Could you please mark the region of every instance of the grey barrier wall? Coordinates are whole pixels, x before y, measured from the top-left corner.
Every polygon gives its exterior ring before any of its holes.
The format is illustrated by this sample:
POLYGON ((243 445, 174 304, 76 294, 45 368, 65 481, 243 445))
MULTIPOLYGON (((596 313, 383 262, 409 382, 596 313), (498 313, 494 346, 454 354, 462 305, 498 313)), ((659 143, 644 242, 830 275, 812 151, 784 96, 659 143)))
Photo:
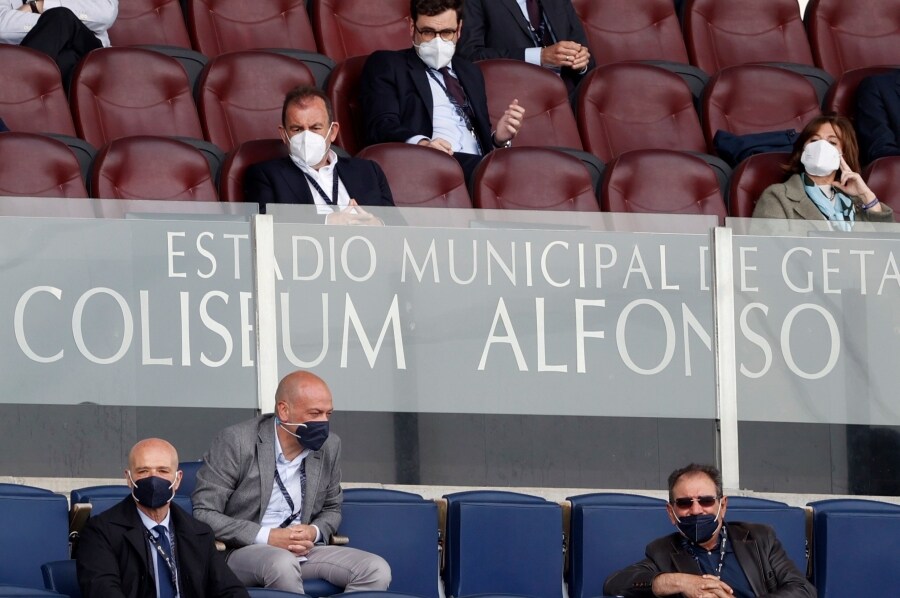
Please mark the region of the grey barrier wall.
POLYGON ((891 310, 899 278, 889 275, 891 239, 788 236, 780 232, 733 229, 734 364, 721 363, 737 380, 737 418, 717 403, 714 303, 711 280, 717 248, 710 243, 715 218, 411 209, 379 211, 386 227, 326 226, 314 209, 277 205, 255 223, 269 234, 253 238, 252 206, 204 206, 151 202, 21 202, 0 200, 3 283, 0 299, 2 475, 75 477, 118 476, 128 447, 138 438, 154 435, 172 439, 184 459, 200 458, 217 430, 272 406, 271 379, 297 368, 310 368, 329 382, 335 397, 333 428, 344 440, 344 479, 353 482, 466 485, 660 489, 670 470, 689 461, 725 462, 720 451, 739 451, 739 471, 728 471, 741 487, 763 491, 894 494, 890 467, 897 463, 897 403, 892 399, 897 321, 891 310), (849 268, 866 255, 868 293, 832 292, 849 268), (254 261, 275 264, 275 277, 254 279, 254 261), (806 271, 823 273, 828 285, 805 288, 806 271), (271 239, 275 253, 253 253, 258 239, 271 239), (257 315, 255 292, 266 311, 257 315))

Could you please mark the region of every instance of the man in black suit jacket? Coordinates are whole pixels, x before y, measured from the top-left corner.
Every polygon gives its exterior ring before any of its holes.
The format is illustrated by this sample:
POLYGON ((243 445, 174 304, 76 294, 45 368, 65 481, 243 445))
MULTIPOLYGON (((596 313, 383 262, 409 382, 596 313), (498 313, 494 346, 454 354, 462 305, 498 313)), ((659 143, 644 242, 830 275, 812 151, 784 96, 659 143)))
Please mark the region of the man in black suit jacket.
POLYGON ((338 133, 339 125, 334 119, 330 101, 322 91, 310 86, 300 86, 290 91, 285 98, 279 131, 283 141, 290 149, 290 156, 258 163, 248 168, 243 180, 246 199, 265 205, 271 203, 314 204, 328 224, 381 224, 380 220, 358 206, 394 206, 392 195, 385 176, 378 164, 372 161, 354 158, 339 158, 330 147, 338 133))
POLYGON ((891 73, 868 77, 861 82, 856 92, 856 126, 859 136, 861 154, 867 163, 881 157, 900 155, 900 69, 891 73))
POLYGON ((483 155, 498 147, 508 147, 522 125, 525 110, 514 99, 492 133, 483 76, 477 66, 455 53, 462 25, 462 0, 412 0, 410 27, 413 48, 396 51, 379 51, 372 54, 366 62, 360 82, 360 95, 364 111, 368 143, 399 142, 415 143, 437 149, 457 158, 469 178, 483 155))
POLYGON ((160 439, 147 439, 137 443, 130 452, 126 480, 133 494, 108 510, 91 518, 81 533, 76 555, 79 585, 84 598, 151 598, 174 596, 176 587, 181 598, 249 598, 248 594, 227 565, 223 554, 216 550, 213 530, 170 502, 181 480, 176 449, 169 443, 160 439))
POLYGON ((679 531, 651 542, 646 549, 646 558, 609 576, 604 585, 604 594, 637 598, 663 596, 726 598, 761 596, 776 596, 780 598, 816 598, 816 590, 789 558, 771 527, 765 525, 725 521, 728 497, 723 495, 721 475, 716 467, 692 464, 675 471, 669 476, 669 502, 667 509, 670 519, 679 531))
POLYGON ((587 36, 570 0, 466 0, 464 11, 465 28, 460 40, 460 54, 470 60, 505 58, 520 60, 552 69, 559 73, 572 91, 585 73, 596 65, 588 49, 587 36))

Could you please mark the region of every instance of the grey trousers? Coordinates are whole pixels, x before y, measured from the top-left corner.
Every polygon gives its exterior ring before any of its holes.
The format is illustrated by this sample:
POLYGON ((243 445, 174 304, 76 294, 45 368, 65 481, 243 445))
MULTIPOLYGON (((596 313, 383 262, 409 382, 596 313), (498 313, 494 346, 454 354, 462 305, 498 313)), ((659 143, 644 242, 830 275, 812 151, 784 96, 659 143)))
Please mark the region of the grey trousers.
POLYGON ((315 545, 308 554, 306 561, 300 562, 297 557, 287 550, 269 545, 255 544, 235 550, 227 557, 227 563, 240 581, 247 587, 266 587, 303 593, 303 579, 323 579, 337 586, 343 587, 346 592, 365 590, 387 590, 391 580, 390 566, 381 556, 345 546, 315 545))

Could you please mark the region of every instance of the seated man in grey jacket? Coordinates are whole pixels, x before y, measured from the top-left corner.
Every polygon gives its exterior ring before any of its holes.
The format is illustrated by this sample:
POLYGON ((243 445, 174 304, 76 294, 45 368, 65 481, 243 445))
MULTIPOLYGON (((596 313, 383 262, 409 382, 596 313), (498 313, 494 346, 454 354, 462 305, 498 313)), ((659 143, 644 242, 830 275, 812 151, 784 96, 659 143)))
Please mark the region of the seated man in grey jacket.
POLYGON ((647 546, 644 560, 612 574, 605 582, 604 594, 629 597, 682 596, 689 598, 748 598, 768 595, 789 598, 815 598, 816 590, 789 558, 770 527, 757 524, 734 522, 725 523, 727 497, 723 495, 721 475, 715 467, 692 464, 671 473, 668 482, 669 494, 668 515, 679 531, 654 541, 647 546))

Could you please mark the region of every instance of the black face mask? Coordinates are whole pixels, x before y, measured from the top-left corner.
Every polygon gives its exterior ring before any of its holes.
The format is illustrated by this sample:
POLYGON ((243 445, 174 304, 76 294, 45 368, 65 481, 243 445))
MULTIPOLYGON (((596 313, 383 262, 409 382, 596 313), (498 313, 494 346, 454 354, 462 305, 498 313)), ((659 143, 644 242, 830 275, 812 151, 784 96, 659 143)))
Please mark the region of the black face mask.
POLYGON ((129 477, 134 485, 132 492, 133 498, 140 504, 146 507, 154 509, 160 508, 169 502, 174 498, 175 492, 174 487, 175 481, 170 481, 160 477, 151 476, 134 481, 129 471, 129 477))
POLYGON ((329 433, 329 421, 310 421, 298 424, 293 424, 289 422, 279 422, 284 430, 296 437, 301 448, 317 451, 321 449, 328 437, 329 433), (286 425, 297 425, 296 431, 292 432, 283 427, 286 425))

